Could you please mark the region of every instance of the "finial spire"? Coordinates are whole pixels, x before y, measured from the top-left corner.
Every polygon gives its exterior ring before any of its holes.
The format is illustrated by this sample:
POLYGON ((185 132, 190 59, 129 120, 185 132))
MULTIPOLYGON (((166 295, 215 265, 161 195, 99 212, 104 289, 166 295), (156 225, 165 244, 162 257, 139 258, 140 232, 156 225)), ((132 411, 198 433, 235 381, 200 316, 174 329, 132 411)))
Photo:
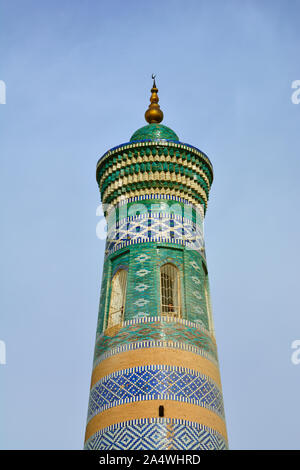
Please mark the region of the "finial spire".
POLYGON ((156 86, 155 79, 156 75, 152 74, 153 84, 151 91, 150 104, 146 112, 145 113, 145 117, 146 121, 150 124, 156 123, 160 123, 163 119, 163 113, 160 108, 158 104, 159 99, 157 94, 158 90, 156 86))

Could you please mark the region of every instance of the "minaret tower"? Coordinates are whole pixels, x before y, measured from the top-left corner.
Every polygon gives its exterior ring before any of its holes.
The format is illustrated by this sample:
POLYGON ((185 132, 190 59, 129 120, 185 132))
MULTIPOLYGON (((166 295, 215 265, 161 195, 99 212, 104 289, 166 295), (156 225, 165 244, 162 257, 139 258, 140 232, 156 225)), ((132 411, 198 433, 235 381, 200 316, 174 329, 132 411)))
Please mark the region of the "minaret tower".
POLYGON ((208 275, 203 236, 203 222, 213 175, 212 165, 208 157, 195 147, 181 142, 173 130, 161 124, 163 114, 158 103, 157 87, 154 78, 149 107, 144 116, 148 124, 135 132, 128 143, 121 144, 106 152, 98 162, 96 175, 108 228, 106 245, 85 441, 85 449, 137 449, 141 450, 172 449, 179 450, 224 449, 228 447, 217 352, 210 300, 208 275))

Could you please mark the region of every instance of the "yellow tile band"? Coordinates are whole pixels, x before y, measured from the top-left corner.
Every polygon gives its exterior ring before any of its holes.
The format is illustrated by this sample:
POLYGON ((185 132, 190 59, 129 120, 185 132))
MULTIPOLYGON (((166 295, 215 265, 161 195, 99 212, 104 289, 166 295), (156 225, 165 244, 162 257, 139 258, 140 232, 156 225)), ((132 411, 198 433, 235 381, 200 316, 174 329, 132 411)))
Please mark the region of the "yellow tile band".
POLYGON ((94 416, 88 424, 86 429, 85 442, 98 431, 111 425, 130 420, 149 418, 158 418, 158 408, 160 405, 164 406, 164 417, 184 420, 198 423, 213 429, 223 436, 227 440, 227 435, 225 422, 217 415, 211 411, 203 407, 178 401, 164 400, 151 400, 147 401, 134 402, 121 405, 108 409, 94 416))
POLYGON ((165 365, 181 367, 193 370, 207 376, 213 380, 221 390, 221 383, 219 370, 217 366, 207 358, 191 352, 164 347, 165 348, 148 348, 126 351, 110 357, 98 364, 93 371, 91 382, 91 388, 102 378, 117 371, 135 367, 151 365, 165 365))

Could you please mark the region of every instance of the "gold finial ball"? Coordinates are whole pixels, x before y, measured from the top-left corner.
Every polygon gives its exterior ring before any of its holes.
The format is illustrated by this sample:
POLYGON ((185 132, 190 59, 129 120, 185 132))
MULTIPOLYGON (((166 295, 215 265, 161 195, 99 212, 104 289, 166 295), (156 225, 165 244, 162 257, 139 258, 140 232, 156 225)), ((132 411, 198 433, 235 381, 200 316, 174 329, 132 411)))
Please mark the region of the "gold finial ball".
POLYGON ((150 124, 155 123, 160 123, 163 119, 163 113, 160 108, 158 104, 156 104, 152 103, 149 107, 147 111, 145 113, 145 117, 146 121, 150 124))
POLYGON ((145 113, 145 117, 146 121, 150 124, 156 123, 156 124, 160 123, 163 119, 163 113, 161 110, 159 104, 158 106, 159 99, 157 94, 158 90, 156 86, 155 79, 155 75, 152 74, 153 84, 151 91, 150 103, 149 107, 145 113))

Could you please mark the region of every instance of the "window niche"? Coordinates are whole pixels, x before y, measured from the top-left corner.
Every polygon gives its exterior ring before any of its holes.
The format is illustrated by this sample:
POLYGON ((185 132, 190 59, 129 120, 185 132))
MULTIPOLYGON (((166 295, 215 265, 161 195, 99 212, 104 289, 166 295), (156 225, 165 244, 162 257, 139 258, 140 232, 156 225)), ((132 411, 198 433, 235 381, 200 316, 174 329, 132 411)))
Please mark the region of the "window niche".
POLYGON ((127 270, 122 268, 117 270, 112 279, 112 286, 111 293, 107 327, 111 327, 116 325, 120 323, 124 320, 124 315, 126 298, 127 278, 127 270))
POLYGON ((161 315, 174 316, 180 318, 181 316, 181 306, 180 283, 180 275, 179 271, 177 267, 171 263, 167 263, 162 265, 160 269, 160 279, 161 301, 161 315))

